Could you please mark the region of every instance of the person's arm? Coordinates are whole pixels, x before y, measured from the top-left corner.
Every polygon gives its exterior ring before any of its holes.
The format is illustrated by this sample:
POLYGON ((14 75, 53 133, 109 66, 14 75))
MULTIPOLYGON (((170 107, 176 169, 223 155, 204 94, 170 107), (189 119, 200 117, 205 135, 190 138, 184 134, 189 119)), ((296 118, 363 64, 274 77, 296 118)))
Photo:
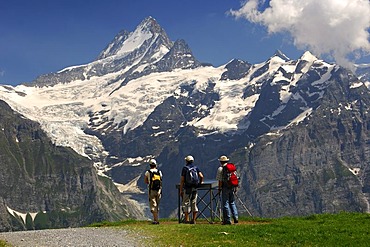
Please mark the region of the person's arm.
POLYGON ((217 175, 216 179, 218 180, 218 187, 219 193, 222 189, 222 169, 224 168, 220 167, 219 167, 217 171, 217 175))
POLYGON ((204 179, 204 177, 202 173, 203 172, 199 172, 200 184, 202 184, 204 179))
POLYGON ((149 173, 148 170, 145 174, 144 178, 144 182, 147 184, 149 184, 149 173))
POLYGON ((183 196, 183 190, 184 180, 185 182, 184 176, 181 176, 179 190, 181 196, 183 196))

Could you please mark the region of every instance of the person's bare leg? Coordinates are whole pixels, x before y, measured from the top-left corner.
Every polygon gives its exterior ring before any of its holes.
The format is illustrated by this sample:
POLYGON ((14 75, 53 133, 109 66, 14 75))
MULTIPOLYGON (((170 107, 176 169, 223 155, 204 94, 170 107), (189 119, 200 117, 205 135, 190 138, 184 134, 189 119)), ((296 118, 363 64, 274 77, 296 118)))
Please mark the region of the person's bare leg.
POLYGON ((159 221, 158 216, 158 212, 153 212, 153 218, 154 222, 158 222, 159 221))
POLYGON ((189 214, 190 213, 186 212, 183 214, 185 215, 185 219, 184 220, 186 223, 189 222, 189 214))
POLYGON ((192 221, 194 224, 196 223, 197 213, 198 212, 193 212, 193 216, 192 221))

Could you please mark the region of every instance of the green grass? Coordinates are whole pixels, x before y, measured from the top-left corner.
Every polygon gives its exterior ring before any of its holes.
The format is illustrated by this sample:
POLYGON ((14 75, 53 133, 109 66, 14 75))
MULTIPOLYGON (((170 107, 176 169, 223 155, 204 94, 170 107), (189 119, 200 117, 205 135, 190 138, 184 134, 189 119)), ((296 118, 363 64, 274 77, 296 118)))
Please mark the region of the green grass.
POLYGON ((0 247, 9 247, 12 245, 7 244, 7 242, 2 240, 0 240, 0 247))
POLYGON ((161 225, 152 225, 148 222, 131 220, 111 223, 107 222, 98 223, 91 226, 99 227, 114 226, 129 230, 136 236, 138 235, 148 236, 144 240, 147 246, 370 246, 370 215, 358 213, 340 213, 338 214, 330 214, 314 215, 306 217, 287 217, 276 219, 246 218, 241 218, 239 224, 223 226, 219 223, 211 224, 202 220, 198 220, 198 224, 194 225, 184 224, 178 224, 176 220, 161 220, 161 225))

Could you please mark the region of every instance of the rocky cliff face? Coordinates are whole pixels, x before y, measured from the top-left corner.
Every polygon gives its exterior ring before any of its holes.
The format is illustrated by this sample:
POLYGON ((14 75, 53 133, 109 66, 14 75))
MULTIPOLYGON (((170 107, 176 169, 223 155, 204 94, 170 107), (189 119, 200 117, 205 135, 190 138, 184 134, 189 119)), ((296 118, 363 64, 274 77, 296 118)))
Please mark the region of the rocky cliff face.
POLYGON ((122 198, 118 191, 108 178, 98 177, 91 161, 85 157, 80 156, 71 149, 53 145, 38 123, 26 119, 12 110, 4 101, 0 101, 0 170, 0 231, 68 227, 81 226, 103 220, 118 220, 124 218, 141 216, 130 210, 130 203, 122 198))
MULTIPOLYGON (((178 182, 184 156, 191 152, 207 179, 214 179, 217 166, 217 157, 222 154, 228 154, 237 165, 241 176, 241 187, 238 194, 255 216, 276 217, 290 215, 305 215, 315 213, 330 213, 342 211, 369 212, 369 193, 368 195, 370 153, 369 90, 350 71, 334 66, 328 66, 319 61, 314 62, 302 59, 301 61, 288 61, 294 68, 295 73, 283 73, 284 65, 277 69, 279 74, 281 70, 284 78, 270 72, 271 61, 253 71, 251 79, 258 73, 262 80, 254 85, 245 85, 244 97, 259 96, 251 112, 242 120, 237 133, 223 132, 214 132, 194 126, 184 126, 183 123, 209 116, 210 111, 221 98, 215 91, 215 84, 210 82, 200 91, 195 90, 195 85, 182 89, 192 96, 169 98, 159 106, 140 127, 119 138, 113 133, 102 139, 105 146, 118 157, 134 157, 142 155, 149 156, 155 154, 162 163, 163 172, 170 175, 164 183, 164 194, 169 196, 163 198, 162 203, 168 214, 175 212, 177 195, 173 185, 178 182), (303 74, 297 82, 292 83, 299 73, 303 74), (159 130, 164 131, 157 136, 159 130)), ((113 167, 110 174, 115 181, 127 184, 135 169, 127 166, 113 167)), ((142 171, 136 167, 137 174, 143 173, 145 168, 141 167, 142 171)), ((144 185, 139 183, 143 190, 144 185)))
POLYGON ((355 69, 355 73, 361 81, 365 83, 370 90, 370 64, 362 64, 360 65, 356 65, 355 69))
POLYGON ((350 86, 356 79, 349 73, 340 69, 333 73, 332 78, 319 105, 311 115, 302 122, 283 131, 272 132, 268 135, 261 136, 252 147, 237 153, 241 162, 247 164, 243 169, 243 182, 245 186, 242 192, 243 196, 249 203, 255 214, 273 217, 288 215, 305 215, 315 213, 329 213, 343 211, 369 212, 369 193, 370 135, 369 107, 370 101, 365 87, 354 88, 350 86))

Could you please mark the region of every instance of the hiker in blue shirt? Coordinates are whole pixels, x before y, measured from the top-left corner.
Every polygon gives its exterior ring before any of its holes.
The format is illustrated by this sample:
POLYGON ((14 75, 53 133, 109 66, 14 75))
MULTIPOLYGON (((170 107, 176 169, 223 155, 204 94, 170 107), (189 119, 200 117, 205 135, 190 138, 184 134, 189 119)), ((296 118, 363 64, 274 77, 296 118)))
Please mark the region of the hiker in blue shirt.
POLYGON ((185 157, 186 164, 183 168, 181 174, 180 186, 179 191, 182 198, 182 208, 185 216, 184 223, 195 224, 198 211, 197 204, 197 188, 203 181, 204 176, 197 166, 193 165, 194 159, 191 155, 185 157), (193 215, 191 222, 189 220, 189 215, 191 211, 193 215))

